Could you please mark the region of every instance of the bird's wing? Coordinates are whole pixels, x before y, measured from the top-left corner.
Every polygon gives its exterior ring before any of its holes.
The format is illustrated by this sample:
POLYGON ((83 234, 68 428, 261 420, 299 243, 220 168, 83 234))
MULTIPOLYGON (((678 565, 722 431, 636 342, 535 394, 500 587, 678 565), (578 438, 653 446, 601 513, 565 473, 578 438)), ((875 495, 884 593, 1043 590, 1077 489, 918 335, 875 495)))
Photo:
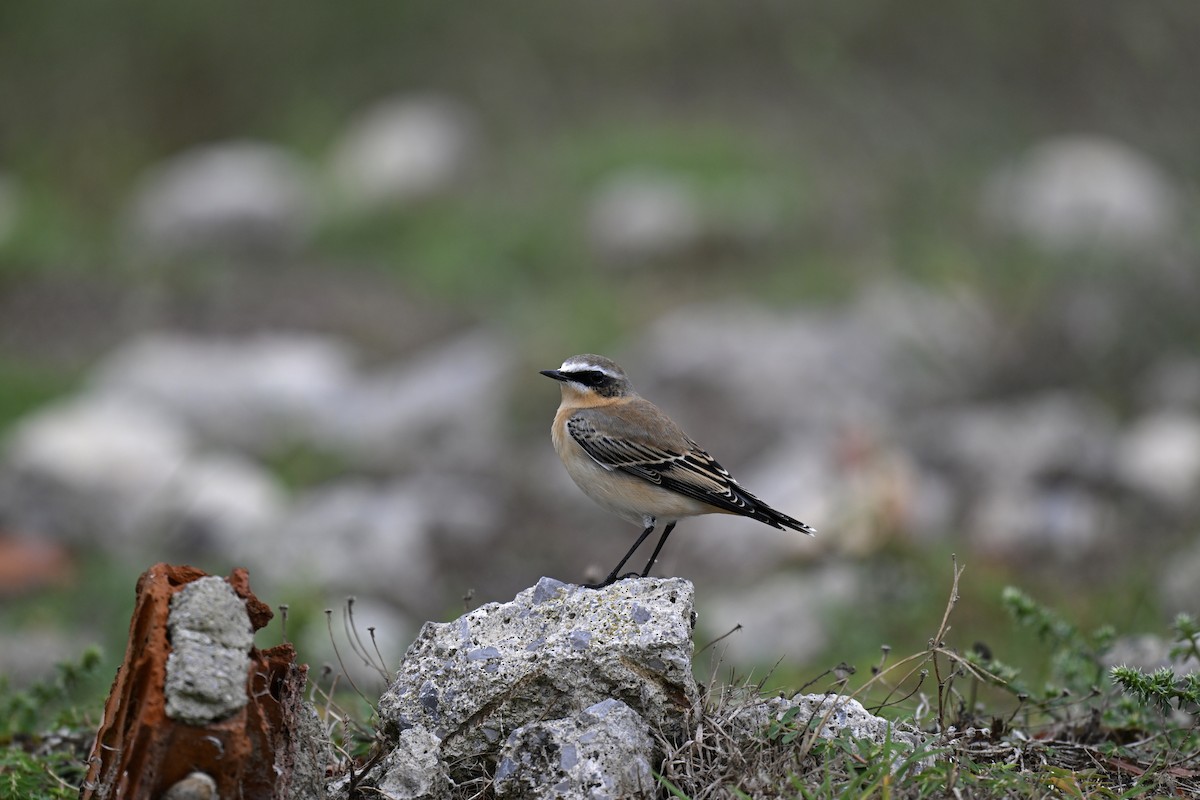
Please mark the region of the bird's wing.
POLYGON ((721 465, 693 441, 681 434, 668 437, 673 442, 669 445, 650 441, 650 437, 626 431, 606 431, 602 420, 598 420, 593 409, 573 415, 567 422, 567 431, 590 457, 605 469, 621 471, 730 513, 758 517, 755 510, 765 505, 742 488, 721 465))

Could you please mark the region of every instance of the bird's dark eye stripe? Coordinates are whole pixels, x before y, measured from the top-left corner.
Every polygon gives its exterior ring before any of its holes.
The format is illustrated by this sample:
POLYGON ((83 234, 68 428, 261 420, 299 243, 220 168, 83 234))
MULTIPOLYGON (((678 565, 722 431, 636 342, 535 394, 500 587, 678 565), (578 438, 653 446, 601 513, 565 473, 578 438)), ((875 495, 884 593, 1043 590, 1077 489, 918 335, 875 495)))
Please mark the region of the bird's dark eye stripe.
POLYGON ((582 384, 589 386, 597 386, 602 384, 611 379, 607 374, 597 370, 581 370, 568 373, 571 379, 582 384))

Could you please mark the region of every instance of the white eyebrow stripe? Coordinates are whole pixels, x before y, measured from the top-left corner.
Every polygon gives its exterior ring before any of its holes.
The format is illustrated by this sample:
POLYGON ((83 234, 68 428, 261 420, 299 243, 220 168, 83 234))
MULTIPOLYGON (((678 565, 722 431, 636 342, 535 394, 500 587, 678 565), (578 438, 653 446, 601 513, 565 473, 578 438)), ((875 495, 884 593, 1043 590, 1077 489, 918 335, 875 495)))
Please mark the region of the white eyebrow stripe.
POLYGON ((615 379, 620 377, 610 370, 602 366, 589 361, 583 360, 567 359, 560 367, 560 371, 567 373, 583 371, 596 371, 615 379))

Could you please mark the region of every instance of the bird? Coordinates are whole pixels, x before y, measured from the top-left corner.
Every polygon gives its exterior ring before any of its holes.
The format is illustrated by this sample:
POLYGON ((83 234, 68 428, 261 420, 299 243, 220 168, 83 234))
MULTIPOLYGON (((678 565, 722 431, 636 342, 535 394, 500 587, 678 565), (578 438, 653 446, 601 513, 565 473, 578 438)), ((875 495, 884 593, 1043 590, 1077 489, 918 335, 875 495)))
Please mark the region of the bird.
POLYGON ((814 536, 816 529, 767 505, 744 488, 721 465, 654 404, 639 395, 623 369, 611 359, 593 353, 568 357, 558 369, 540 370, 540 374, 560 382, 562 397, 551 428, 553 445, 568 474, 587 496, 611 513, 643 527, 641 535, 603 582, 583 586, 596 590, 614 583, 631 556, 659 525, 663 526, 656 546, 642 573, 630 572, 620 577, 647 577, 672 530, 680 519, 710 513, 742 515, 782 530, 790 529, 814 536))

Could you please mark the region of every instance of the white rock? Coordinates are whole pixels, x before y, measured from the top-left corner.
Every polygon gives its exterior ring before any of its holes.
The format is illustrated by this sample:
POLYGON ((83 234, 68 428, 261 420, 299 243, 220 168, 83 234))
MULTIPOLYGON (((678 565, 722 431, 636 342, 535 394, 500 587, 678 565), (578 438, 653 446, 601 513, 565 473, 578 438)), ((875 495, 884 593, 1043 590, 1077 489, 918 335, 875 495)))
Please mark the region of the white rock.
POLYGON ((417 356, 365 377, 323 414, 316 442, 354 465, 372 468, 419 467, 424 470, 439 466, 492 468, 497 462, 512 377, 513 352, 492 332, 474 330, 440 346, 430 347, 417 356))
POLYGON ((395 748, 386 755, 382 763, 382 775, 376 787, 381 797, 391 800, 433 800, 450 796, 449 783, 444 765, 439 758, 439 740, 427 730, 412 728, 400 733, 395 748))
POLYGON ((618 800, 656 795, 658 787, 651 766, 655 750, 646 721, 623 702, 609 698, 593 705, 567 718, 529 722, 512 731, 498 755, 495 782, 497 797, 530 800, 618 800))
POLYGON ((298 497, 286 519, 279 525, 276 535, 245 542, 244 558, 275 582, 306 580, 351 594, 369 594, 399 602, 427 613, 435 613, 442 603, 434 555, 429 542, 431 519, 437 510, 431 508, 419 488, 402 482, 378 487, 358 479, 321 487, 298 497))
POLYGON ((691 188, 683 180, 668 174, 647 170, 629 170, 612 175, 597 190, 590 204, 587 225, 591 244, 601 255, 615 262, 634 262, 678 256, 696 248, 704 231, 703 211, 691 188))
POLYGON ((282 522, 288 503, 286 493, 276 478, 255 462, 237 455, 225 453, 199 453, 191 456, 173 475, 169 485, 148 504, 144 522, 139 527, 144 541, 154 541, 159 548, 193 557, 199 554, 233 561, 245 551, 244 541, 265 537, 282 522))
POLYGON ((832 566, 816 570, 778 574, 755 583, 713 593, 701 605, 699 618, 703 624, 706 635, 713 637, 723 635, 740 624, 742 629, 722 640, 723 659, 738 665, 761 665, 774 663, 782 658, 801 664, 816 657, 830 644, 833 633, 827 624, 833 612, 853 602, 862 592, 859 574, 848 567, 832 566))
POLYGON ((684 736, 700 700, 691 669, 694 587, 680 579, 632 579, 595 591, 544 578, 508 603, 490 603, 446 624, 427 623, 406 654, 395 684, 381 697, 378 709, 381 729, 390 737, 411 728, 426 728, 442 741, 442 758, 456 770, 468 771, 470 762, 496 754, 514 728, 540 720, 564 718, 609 699, 620 700, 665 736, 684 736))
MULTIPOLYGON (((924 406, 930 400, 960 395, 991 362, 993 324, 976 299, 969 294, 942 295, 904 286, 886 286, 870 290, 840 313, 810 309, 781 313, 746 305, 687 306, 664 315, 644 334, 627 366, 643 394, 666 408, 685 410, 701 402, 724 420, 722 427, 738 431, 737 440, 745 440, 749 425, 772 440, 797 427, 830 430, 867 421, 884 426, 907 405, 924 406)), ((706 447, 722 448, 704 437, 706 447)))
POLYGON ((93 373, 92 382, 106 392, 125 395, 169 409, 188 421, 206 439, 229 446, 261 452, 309 440, 319 419, 336 411, 344 395, 358 380, 350 350, 336 339, 310 334, 267 334, 244 339, 196 337, 178 334, 151 333, 130 341, 105 359, 93 373))
POLYGON ((1070 136, 1044 141, 990 177, 982 190, 982 208, 986 223, 999 230, 1022 237, 1051 251, 1120 249, 1127 252, 1162 243, 1176 231, 1179 215, 1177 194, 1165 174, 1143 154, 1120 142, 1098 136, 1070 136))
POLYGON ((112 499, 137 505, 151 502, 155 494, 163 491, 189 456, 191 439, 180 420, 169 412, 145 403, 126 402, 104 396, 84 395, 40 410, 17 424, 6 447, 4 462, 7 469, 38 476, 82 495, 105 495, 112 499))
POLYGON ((1062 564, 1079 563, 1093 557, 1104 548, 1116 544, 1116 520, 1113 507, 1086 490, 1068 486, 1038 486, 1030 484, 994 487, 975 502, 970 511, 966 528, 971 541, 979 552, 1013 562, 1030 562, 1048 558, 1062 564))
POLYGON ((868 712, 859 701, 849 697, 820 694, 796 694, 789 702, 790 707, 798 710, 794 718, 799 725, 808 720, 821 724, 818 735, 822 738, 833 739, 847 731, 852 740, 866 740, 880 746, 889 741, 902 750, 896 756, 893 769, 903 763, 906 755, 920 747, 924 741, 923 734, 909 726, 897 724, 868 712))
POLYGON ((228 557, 244 550, 244 542, 259 537, 277 525, 287 499, 275 479, 255 463, 230 455, 197 453, 181 418, 160 406, 124 396, 88 394, 48 408, 19 423, 6 447, 3 468, 17 487, 9 511, 36 530, 97 543, 122 553, 152 545, 161 558, 194 557, 200 552, 228 557))
POLYGON ((163 690, 166 716, 193 725, 206 725, 229 716, 248 702, 246 673, 250 665, 250 653, 254 640, 254 633, 244 601, 223 578, 205 576, 186 585, 172 596, 167 624, 172 648, 167 661, 163 690))
POLYGON ((380 102, 351 123, 334 147, 331 162, 332 178, 342 198, 351 209, 368 211, 414 202, 443 191, 458 181, 475 155, 477 144, 476 124, 471 113, 459 103, 449 98, 429 95, 395 97, 380 102))
POLYGON ((1118 476, 1130 487, 1160 501, 1175 507, 1186 507, 1195 504, 1200 487, 1200 418, 1188 414, 1167 411, 1151 414, 1137 421, 1119 440, 1116 457, 1118 476))
POLYGON ((1016 402, 983 406, 971 406, 927 413, 912 423, 914 447, 945 468, 960 480, 987 488, 1023 486, 1055 475, 1067 475, 1085 478, 1101 478, 1111 474, 1116 425, 1112 413, 1092 399, 1061 392, 1048 392, 1016 402))
POLYGON ((128 213, 130 234, 136 247, 152 256, 165 257, 218 254, 291 255, 302 248, 312 234, 316 210, 315 196, 307 169, 294 155, 277 146, 253 141, 230 141, 198 147, 180 154, 155 168, 140 181, 131 200, 128 213))

